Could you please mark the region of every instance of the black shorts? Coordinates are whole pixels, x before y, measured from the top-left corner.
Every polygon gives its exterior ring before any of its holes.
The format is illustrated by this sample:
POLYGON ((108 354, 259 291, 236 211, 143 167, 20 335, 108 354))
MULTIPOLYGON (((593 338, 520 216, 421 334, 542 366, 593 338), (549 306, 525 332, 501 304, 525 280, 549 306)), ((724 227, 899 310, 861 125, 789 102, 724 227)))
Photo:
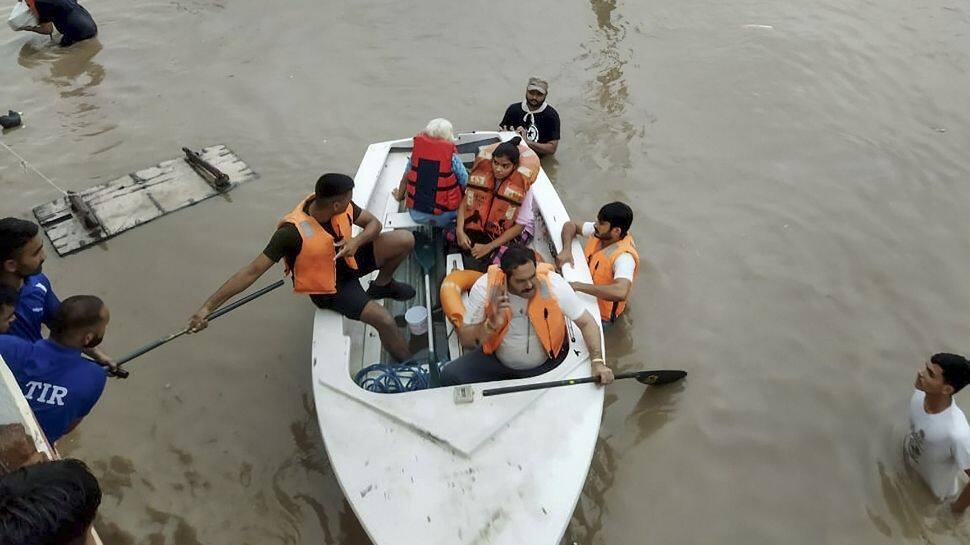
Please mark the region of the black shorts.
POLYGON ((358 267, 356 271, 347 267, 338 267, 336 293, 328 295, 310 295, 311 299, 316 306, 323 309, 333 310, 350 319, 358 320, 364 308, 371 299, 360 284, 360 278, 378 269, 374 252, 373 241, 361 247, 355 254, 355 259, 358 267))

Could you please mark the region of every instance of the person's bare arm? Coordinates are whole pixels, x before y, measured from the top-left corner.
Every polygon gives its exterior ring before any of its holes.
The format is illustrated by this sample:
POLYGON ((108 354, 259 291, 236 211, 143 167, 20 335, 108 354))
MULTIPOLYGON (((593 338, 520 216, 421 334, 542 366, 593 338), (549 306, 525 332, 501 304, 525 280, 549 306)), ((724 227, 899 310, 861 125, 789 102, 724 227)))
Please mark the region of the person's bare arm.
POLYGON ((614 302, 622 302, 627 300, 632 287, 632 282, 628 279, 624 278, 615 279, 611 284, 598 285, 579 282, 571 282, 570 284, 575 291, 585 293, 593 296, 599 299, 614 302))
POLYGON ((467 324, 458 330, 459 341, 464 348, 474 348, 479 346, 491 335, 505 326, 508 318, 507 310, 510 310, 509 299, 505 285, 498 288, 490 290, 486 298, 490 303, 492 307, 497 309, 491 318, 486 318, 481 324, 467 324))
POLYGON ((556 153, 559 140, 553 140, 546 143, 541 143, 534 141, 527 140, 526 142, 533 151, 540 155, 551 155, 556 153))
POLYGON ((456 223, 456 236, 458 244, 462 249, 469 250, 472 248, 472 244, 464 229, 465 220, 467 212, 466 207, 466 199, 462 198, 457 212, 456 223))
POLYGON ((245 290, 251 285, 275 263, 262 252, 258 257, 238 271, 231 277, 213 294, 207 300, 190 319, 189 326, 190 332, 196 332, 206 328, 208 324, 205 317, 213 311, 217 309, 227 300, 245 290))
POLYGON ((582 228, 578 223, 571 221, 567 221, 563 226, 561 233, 561 237, 562 249, 556 257, 556 264, 560 271, 565 264, 573 265, 572 244, 577 234, 581 232, 582 228))
POLYGON ((27 27, 21 30, 34 32, 39 34, 51 36, 54 32, 54 28, 52 22, 46 22, 33 27, 27 27))
POLYGON ((334 245, 338 250, 333 260, 348 257, 353 257, 358 249, 362 246, 376 239, 380 234, 383 227, 381 222, 372 214, 366 210, 362 210, 354 223, 363 229, 358 235, 342 240, 334 242, 334 245))
POLYGON ((409 169, 406 169, 401 178, 399 185, 396 189, 392 191, 392 194, 398 202, 404 201, 406 196, 407 176, 409 169))
MULTIPOLYGON (((962 514, 970 505, 970 482, 964 488, 960 495, 951 505, 951 511, 955 514, 962 514)), ((965 471, 969 478, 970 476, 970 469, 965 470, 965 471)))
POLYGON ((601 384, 610 384, 614 379, 613 371, 606 364, 603 354, 603 350, 602 339, 600 333, 600 329, 597 325, 596 320, 588 311, 584 311, 583 315, 575 321, 589 350, 592 372, 594 376, 598 377, 601 384))
POLYGON ((352 239, 359 240, 359 244, 362 245, 375 240, 380 234, 383 227, 381 221, 371 213, 366 210, 362 209, 358 217, 354 222, 357 226, 361 227, 362 231, 352 239))
POLYGON ((519 237, 524 230, 524 226, 520 224, 515 224, 507 229, 497 238, 487 244, 474 244, 472 247, 472 254, 476 259, 480 259, 486 256, 493 251, 519 237))
POLYGON ((552 140, 546 143, 541 143, 529 139, 527 131, 524 127, 520 126, 515 129, 517 133, 528 146, 535 152, 540 155, 551 155, 555 153, 558 147, 559 140, 552 140))
POLYGON ((106 366, 113 371, 117 369, 117 367, 112 358, 99 348, 95 347, 96 348, 84 348, 83 353, 92 359, 106 366))

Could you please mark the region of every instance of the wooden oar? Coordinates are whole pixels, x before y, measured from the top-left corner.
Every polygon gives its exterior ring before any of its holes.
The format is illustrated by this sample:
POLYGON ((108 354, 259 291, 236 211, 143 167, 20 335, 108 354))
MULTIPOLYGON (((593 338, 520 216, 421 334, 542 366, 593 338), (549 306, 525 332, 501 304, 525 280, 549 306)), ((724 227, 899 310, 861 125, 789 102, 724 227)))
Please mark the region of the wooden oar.
MULTIPOLYGON (((137 350, 118 360, 117 364, 118 368, 112 375, 122 378, 128 378, 128 371, 121 369, 121 365, 126 363, 133 359, 165 344, 189 332, 189 328, 185 328, 161 338, 137 350)), ((207 321, 211 321, 267 293, 283 285, 285 280, 281 279, 274 283, 259 290, 228 305, 222 307, 205 316, 207 321)))
MULTIPOLYGON (((681 370, 646 370, 616 374, 615 380, 634 378, 643 384, 650 385, 660 385, 675 382, 685 377, 688 372, 681 370)), ((550 388, 580 384, 598 382, 598 377, 591 376, 581 378, 537 383, 489 389, 483 390, 482 395, 488 396, 550 388)))

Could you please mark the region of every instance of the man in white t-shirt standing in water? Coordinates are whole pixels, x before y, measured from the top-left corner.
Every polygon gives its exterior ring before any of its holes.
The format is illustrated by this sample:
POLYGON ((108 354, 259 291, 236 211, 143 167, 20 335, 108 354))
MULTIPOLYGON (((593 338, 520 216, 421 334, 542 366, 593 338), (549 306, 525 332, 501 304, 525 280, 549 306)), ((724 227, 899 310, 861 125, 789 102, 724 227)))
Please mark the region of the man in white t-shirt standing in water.
POLYGON ((956 515, 964 512, 970 505, 970 485, 964 485, 961 493, 961 473, 970 476, 970 426, 963 412, 952 400, 952 396, 963 388, 970 380, 970 362, 962 356, 940 352, 919 368, 915 383, 916 390, 911 399, 909 411, 910 423, 910 432, 904 440, 904 453, 907 463, 917 470, 934 494, 942 501, 952 500, 951 509, 956 515))
POLYGON ((639 268, 639 258, 633 238, 629 233, 633 218, 632 208, 621 202, 613 202, 603 206, 599 211, 596 222, 587 222, 581 225, 571 221, 564 223, 561 235, 563 248, 556 260, 559 267, 573 263, 572 244, 577 232, 588 238, 584 253, 588 263, 593 283, 571 282, 573 290, 597 297, 603 325, 612 324, 624 310, 639 268))

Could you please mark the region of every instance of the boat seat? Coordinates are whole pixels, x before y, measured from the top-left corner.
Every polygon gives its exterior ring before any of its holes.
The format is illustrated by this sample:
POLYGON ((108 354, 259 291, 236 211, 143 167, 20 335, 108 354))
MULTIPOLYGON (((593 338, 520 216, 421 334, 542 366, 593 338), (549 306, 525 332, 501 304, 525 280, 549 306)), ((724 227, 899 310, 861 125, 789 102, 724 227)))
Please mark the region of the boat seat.
MULTIPOLYGON (((462 355, 462 349, 459 341, 457 332, 451 321, 446 316, 445 321, 448 343, 449 361, 456 359, 462 355)), ((463 261, 460 253, 454 253, 448 255, 446 259, 446 275, 455 270, 463 270, 463 261)), ((463 295, 462 298, 464 303, 467 296, 463 295)))
POLYGON ((384 229, 406 229, 413 230, 421 227, 421 225, 413 220, 408 212, 404 211, 405 212, 390 213, 385 216, 384 229))

